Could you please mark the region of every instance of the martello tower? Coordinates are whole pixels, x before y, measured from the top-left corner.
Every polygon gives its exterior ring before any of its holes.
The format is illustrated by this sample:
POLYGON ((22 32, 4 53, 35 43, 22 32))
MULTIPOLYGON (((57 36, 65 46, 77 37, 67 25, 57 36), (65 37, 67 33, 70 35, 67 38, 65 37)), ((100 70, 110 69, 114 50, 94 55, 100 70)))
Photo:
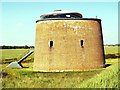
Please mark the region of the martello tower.
POLYGON ((56 11, 42 15, 40 20, 36 21, 36 34, 35 47, 34 64, 34 68, 33 66, 34 71, 52 72, 63 71, 75 71, 93 69, 103 67, 105 63, 104 57, 103 40, 102 33, 101 20, 96 18, 83 18, 81 13, 75 12, 68 12, 62 11, 58 10, 60 11, 56 11))

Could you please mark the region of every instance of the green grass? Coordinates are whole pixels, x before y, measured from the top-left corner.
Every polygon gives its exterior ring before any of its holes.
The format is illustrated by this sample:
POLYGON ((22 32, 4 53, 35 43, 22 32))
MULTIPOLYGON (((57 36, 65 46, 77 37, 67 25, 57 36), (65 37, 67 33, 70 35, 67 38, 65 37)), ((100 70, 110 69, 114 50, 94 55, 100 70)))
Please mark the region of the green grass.
POLYGON ((29 68, 17 69, 4 68, 8 65, 6 64, 4 64, 3 67, 4 67, 3 70, 3 82, 2 84, 4 88, 28 88, 26 87, 33 88, 61 88, 59 87, 67 88, 71 88, 75 87, 77 83, 81 83, 85 80, 87 80, 91 78, 97 74, 98 74, 103 70, 105 69, 94 70, 88 71, 70 72, 63 72, 57 73, 59 72, 53 73, 48 73, 36 72, 32 71, 33 67, 32 69, 33 63, 24 63, 23 62, 24 66, 29 66, 29 68))
MULTIPOLYGON (((9 63, 15 61, 17 61, 21 58, 30 51, 28 50, 30 49, 0 49, 0 52, 2 52, 2 62, 5 63, 9 63)), ((34 55, 33 53, 32 55, 31 55, 25 60, 26 62, 29 61, 33 61, 34 55)))
MULTIPOLYGON (((7 63, 3 64, 2 67, 3 67, 2 69, 3 77, 2 82, 2 86, 5 88, 118 88, 118 80, 118 74, 120 70, 118 70, 118 60, 117 58, 113 59, 106 59, 106 64, 110 64, 111 65, 105 68, 103 68, 92 70, 87 71, 71 72, 59 72, 61 73, 56 72, 52 73, 34 72, 33 69, 33 55, 27 58, 31 59, 29 60, 26 59, 25 61, 29 61, 27 62, 22 63, 24 67, 28 67, 30 68, 14 69, 7 68, 5 67, 9 64, 7 63)), ((29 51, 26 49, 14 49, 10 50, 6 49, 7 50, 3 50, 3 55, 2 60, 5 62, 9 62, 9 59, 11 59, 14 61, 12 58, 17 58, 17 60, 26 54, 29 51)), ((111 47, 105 47, 105 54, 114 54, 118 53, 118 47, 114 46, 114 47, 109 46, 111 47)))
POLYGON ((0 49, 0 50, 2 53, 2 59, 6 59, 19 58, 21 57, 28 52, 28 49, 0 49))
MULTIPOLYGON (((30 66, 29 68, 17 69, 4 68, 3 71, 3 80, 2 84, 4 88, 28 88, 26 87, 33 88, 118 88, 118 59, 107 59, 106 62, 107 64, 111 64, 112 65, 106 68, 103 68, 99 69, 86 71, 72 72, 63 72, 57 73, 59 72, 54 73, 36 72, 32 71, 32 67, 33 63, 26 63, 25 66, 30 66)), ((7 66, 6 65, 5 63, 3 67, 7 66)))
POLYGON ((116 46, 104 46, 105 55, 106 54, 118 54, 118 50, 120 50, 120 47, 116 46))
MULTIPOLYGON (((118 63, 117 59, 112 59, 111 61, 113 62, 110 64, 113 64, 104 70, 99 74, 90 79, 83 82, 79 87, 82 88, 118 88, 118 65, 117 61, 118 63)), ((110 63, 109 59, 108 62, 109 63, 110 63)))
POLYGON ((103 69, 99 70, 86 71, 72 72, 63 72, 57 73, 59 72, 53 73, 46 73, 36 72, 32 71, 32 67, 31 69, 27 68, 29 69, 25 68, 27 69, 4 69, 3 72, 4 75, 3 80, 3 87, 10 88, 10 87, 13 88, 28 88, 26 87, 33 88, 72 88, 76 86, 76 84, 81 83, 85 80, 87 80, 91 78, 97 74, 99 74, 102 70, 103 69))

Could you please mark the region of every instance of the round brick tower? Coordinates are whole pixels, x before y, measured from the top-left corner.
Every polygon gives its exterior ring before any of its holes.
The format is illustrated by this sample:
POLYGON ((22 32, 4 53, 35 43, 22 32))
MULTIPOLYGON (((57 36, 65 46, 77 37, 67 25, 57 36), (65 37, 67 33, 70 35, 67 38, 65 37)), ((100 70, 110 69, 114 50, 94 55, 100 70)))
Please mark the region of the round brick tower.
POLYGON ((80 13, 76 12, 70 12, 56 11, 54 12, 42 15, 40 20, 36 21, 36 33, 35 48, 34 61, 34 65, 33 69, 34 71, 49 72, 56 72, 69 71, 73 71, 86 70, 99 68, 104 66, 105 62, 104 55, 103 41, 102 32, 101 21, 100 19, 92 18, 82 18, 82 16, 80 13))

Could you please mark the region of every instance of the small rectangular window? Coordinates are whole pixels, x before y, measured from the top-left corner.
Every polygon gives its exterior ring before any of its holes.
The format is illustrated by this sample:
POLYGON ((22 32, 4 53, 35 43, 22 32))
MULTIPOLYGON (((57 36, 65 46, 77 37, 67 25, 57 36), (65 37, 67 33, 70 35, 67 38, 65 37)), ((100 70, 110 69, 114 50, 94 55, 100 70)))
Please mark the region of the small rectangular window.
POLYGON ((84 41, 82 40, 80 40, 80 45, 83 49, 83 45, 84 41))
POLYGON ((50 41, 50 48, 54 47, 53 46, 53 41, 50 41))

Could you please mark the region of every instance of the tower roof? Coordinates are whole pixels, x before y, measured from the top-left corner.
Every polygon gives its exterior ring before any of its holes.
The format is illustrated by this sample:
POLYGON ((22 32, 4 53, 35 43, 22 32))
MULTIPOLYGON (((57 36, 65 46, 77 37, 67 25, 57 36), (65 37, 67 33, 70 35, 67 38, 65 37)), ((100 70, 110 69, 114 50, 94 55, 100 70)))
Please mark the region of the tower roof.
POLYGON ((55 18, 82 18, 82 14, 81 14, 77 12, 69 11, 55 10, 53 11, 55 12, 50 12, 42 15, 40 16, 41 20, 55 18))

